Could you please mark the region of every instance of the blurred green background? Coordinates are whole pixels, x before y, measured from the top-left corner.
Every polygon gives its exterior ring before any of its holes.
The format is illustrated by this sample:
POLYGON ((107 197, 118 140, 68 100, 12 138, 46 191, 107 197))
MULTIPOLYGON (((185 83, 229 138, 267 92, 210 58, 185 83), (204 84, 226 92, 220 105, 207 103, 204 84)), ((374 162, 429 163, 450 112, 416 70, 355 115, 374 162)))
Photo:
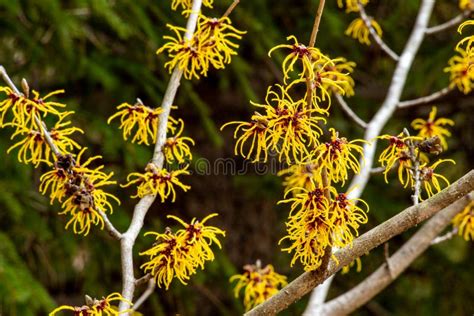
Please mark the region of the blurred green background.
MULTIPOLYGON (((166 58, 154 54, 163 42, 162 36, 168 34, 165 24, 185 25, 184 17, 170 10, 170 0, 69 0, 0 0, 0 64, 4 65, 17 83, 26 77, 32 88, 45 93, 55 89, 65 88, 64 102, 75 111, 74 122, 87 133, 76 138, 93 153, 103 155, 107 170, 115 171, 115 179, 122 183, 129 172, 142 170, 151 156, 151 148, 123 142, 116 124, 107 125, 106 120, 121 102, 133 103, 138 96, 149 106, 159 106, 169 75, 163 68, 166 58)), ((39 177, 45 171, 17 163, 15 154, 6 155, 11 130, 0 130, 0 315, 44 315, 58 304, 83 304, 83 294, 100 297, 121 289, 119 244, 95 228, 88 237, 76 236, 70 230, 64 231, 65 218, 57 216, 60 205, 52 205, 37 192, 39 177)), ((166 225, 174 225, 164 217, 168 214, 176 214, 188 220, 215 211, 221 215, 212 223, 227 230, 223 251, 216 250, 217 259, 194 276, 187 287, 175 280, 168 291, 157 289, 141 310, 146 315, 235 315, 243 312, 243 305, 234 298, 228 279, 246 264, 261 259, 264 264, 272 263, 278 272, 287 275, 291 281, 303 271, 300 266, 289 267, 290 256, 281 252, 277 243, 284 233, 288 207, 275 204, 282 196, 281 179, 273 174, 258 175, 251 170, 245 175, 193 175, 182 180, 193 187, 187 194, 180 192, 175 203, 155 204, 148 215, 145 230, 162 231, 166 225)), ((238 166, 243 164, 242 158, 233 156, 231 128, 220 133, 219 128, 223 123, 234 120, 246 120, 253 111, 248 100, 262 101, 267 87, 281 80, 279 67, 283 54, 270 59, 266 55, 270 48, 285 41, 286 36, 294 34, 304 43, 309 37, 317 1, 242 0, 231 17, 237 28, 248 31, 241 43, 239 54, 225 70, 214 71, 200 81, 182 82, 175 104, 180 107, 171 114, 186 121, 185 133, 196 140, 194 158, 234 158, 238 166)), ((472 268, 474 253, 472 245, 458 237, 430 249, 410 267, 406 273, 354 315, 471 315, 474 311, 474 274, 472 268)), ((336 6, 336 1, 327 1, 316 45, 332 57, 343 56, 358 63, 355 74, 357 96, 348 100, 354 110, 366 121, 373 116, 384 97, 395 65, 376 47, 363 46, 342 34, 356 14, 347 15, 336 6)), ((448 85, 448 76, 442 72, 460 36, 452 29, 426 39, 416 59, 404 93, 404 99, 425 95, 448 85)), ((473 167, 474 146, 472 117, 474 98, 455 91, 438 103, 439 113, 456 121, 449 149, 442 156, 456 159, 456 167, 443 169, 449 179, 455 180, 473 167)), ((413 23, 420 1, 372 1, 366 10, 382 24, 385 39, 397 53, 402 50, 413 23)), ((410 205, 409 191, 401 189, 396 180, 386 185, 381 175, 373 177, 363 196, 371 207, 369 223, 362 228, 362 233, 410 205)), ((331 298, 351 288, 383 262, 382 250, 378 249, 362 259, 363 272, 337 276, 330 292, 331 298)), ((110 218, 121 231, 127 228, 135 200, 127 198, 133 192, 116 187, 111 190, 124 202, 110 218)), ((397 133, 415 117, 426 117, 431 107, 427 105, 408 110, 398 111, 385 129, 389 133, 397 133)), ((350 138, 360 138, 363 132, 348 120, 337 106, 333 106, 329 123, 350 138)), ((458 14, 457 1, 437 1, 431 25, 443 22, 458 14)), ((215 0, 214 10, 204 9, 204 15, 221 16, 231 0, 215 0)), ((143 259, 138 257, 138 252, 150 246, 151 240, 140 236, 135 248, 137 270, 143 259)), ((284 315, 302 314, 308 297, 289 307, 284 315)), ((389 243, 393 252, 413 233, 413 229, 389 243)))

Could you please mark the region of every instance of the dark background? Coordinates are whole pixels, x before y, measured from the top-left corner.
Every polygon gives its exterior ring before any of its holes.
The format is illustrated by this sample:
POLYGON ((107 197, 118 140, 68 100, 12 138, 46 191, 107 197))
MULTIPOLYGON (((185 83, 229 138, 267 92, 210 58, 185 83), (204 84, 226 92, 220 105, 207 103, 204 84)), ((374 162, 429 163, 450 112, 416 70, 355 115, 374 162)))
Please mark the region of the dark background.
MULTIPOLYGON (((163 67, 165 56, 155 56, 155 50, 163 44, 162 36, 168 34, 165 24, 185 25, 184 17, 170 9, 170 1, 42 0, 18 1, 0 0, 0 60, 17 84, 24 76, 33 88, 44 94, 55 89, 65 88, 64 102, 75 111, 74 123, 86 131, 85 135, 75 138, 94 153, 103 155, 107 170, 115 172, 115 179, 122 183, 129 172, 142 170, 151 156, 151 148, 123 142, 117 124, 107 125, 106 120, 121 102, 133 103, 138 96, 149 106, 159 106, 169 76, 163 67)), ((99 297, 121 289, 119 244, 102 231, 93 228, 88 238, 64 230, 66 218, 58 216, 60 205, 53 205, 37 191, 40 174, 46 170, 18 164, 15 153, 6 155, 11 129, 0 130, 0 314, 5 315, 44 315, 58 304, 83 304, 83 294, 99 297)), ((179 192, 176 203, 155 204, 148 215, 145 230, 162 231, 166 225, 174 225, 164 217, 172 213, 188 220, 216 211, 221 215, 211 222, 227 231, 222 250, 216 250, 216 260, 194 275, 187 287, 175 280, 168 291, 157 289, 141 311, 146 315, 234 315, 244 312, 240 301, 234 298, 228 279, 245 265, 261 258, 264 264, 271 263, 291 280, 302 272, 301 266, 289 267, 290 255, 281 252, 277 242, 284 234, 284 221, 288 214, 288 206, 275 204, 282 196, 281 179, 273 174, 260 175, 251 169, 244 175, 193 175, 182 179, 193 186, 188 193, 179 192)), ((305 43, 309 37, 317 1, 300 1, 242 0, 232 15, 234 25, 248 32, 241 42, 239 54, 225 70, 211 71, 208 78, 182 83, 175 104, 180 107, 171 114, 186 121, 185 133, 195 139, 194 156, 214 161, 218 158, 234 158, 238 167, 244 163, 242 158, 233 156, 232 130, 219 131, 221 124, 234 120, 246 120, 253 111, 248 100, 262 102, 267 86, 280 81, 281 53, 269 59, 266 54, 270 48, 285 41, 286 36, 293 34, 305 43)), ((360 315, 471 315, 474 311, 474 276, 472 272, 473 246, 458 237, 430 249, 387 289, 355 314, 360 315)), ((331 56, 343 56, 356 62, 356 96, 348 101, 356 112, 367 121, 373 115, 384 98, 395 64, 375 46, 363 46, 342 33, 356 14, 347 15, 336 6, 336 1, 327 1, 316 45, 331 56)), ((402 99, 426 95, 448 85, 449 77, 443 71, 459 37, 455 29, 425 39, 410 73, 402 99)), ((440 114, 456 121, 448 151, 442 157, 456 159, 456 166, 442 170, 452 182, 472 168, 473 146, 472 114, 474 98, 455 91, 438 103, 440 114)), ((397 53, 402 50, 413 24, 420 1, 372 1, 366 10, 381 23, 385 40, 397 53)), ((369 223, 362 228, 362 233, 410 205, 410 190, 402 190, 393 174, 390 184, 385 184, 382 176, 373 176, 362 197, 370 204, 369 223)), ((351 288, 383 262, 383 250, 377 249, 363 259, 363 272, 337 276, 330 292, 331 298, 351 288)), ((111 189, 123 202, 110 218, 122 232, 128 225, 135 201, 127 197, 133 192, 116 186, 111 189)), ((383 131, 397 134, 416 117, 426 117, 431 107, 427 105, 397 112, 383 131)), ((333 106, 329 124, 351 138, 362 138, 362 131, 345 117, 337 106, 333 106)), ((457 1, 438 1, 430 25, 436 25, 458 14, 457 1)), ((204 15, 220 16, 231 1, 216 0, 214 11, 204 8, 204 15)), ((142 261, 137 252, 150 246, 151 240, 140 235, 135 248, 137 270, 142 261)), ((301 314, 306 304, 306 297, 288 309, 284 315, 301 314)), ((389 242, 393 252, 413 233, 413 229, 389 242)))

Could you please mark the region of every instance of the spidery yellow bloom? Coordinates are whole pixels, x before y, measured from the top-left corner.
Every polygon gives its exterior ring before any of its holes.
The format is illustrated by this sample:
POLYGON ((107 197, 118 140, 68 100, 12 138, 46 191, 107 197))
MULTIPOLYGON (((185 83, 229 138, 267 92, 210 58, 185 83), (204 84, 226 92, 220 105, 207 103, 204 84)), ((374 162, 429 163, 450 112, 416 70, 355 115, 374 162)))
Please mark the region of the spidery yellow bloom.
POLYGON ((339 136, 335 129, 330 128, 331 136, 331 141, 319 145, 316 149, 314 155, 314 163, 318 165, 320 169, 324 167, 326 168, 329 182, 342 182, 343 186, 348 177, 348 170, 352 170, 356 174, 360 172, 360 166, 358 158, 355 154, 363 155, 363 148, 355 143, 367 143, 363 140, 354 140, 349 142, 346 138, 339 136))
POLYGON ((163 234, 153 232, 149 232, 144 235, 154 235, 156 241, 150 249, 140 253, 140 255, 149 257, 148 261, 141 266, 145 273, 150 273, 153 278, 155 278, 158 287, 164 286, 167 290, 175 276, 181 283, 185 284, 192 274, 196 273, 196 269, 199 267, 204 270, 204 262, 214 260, 214 255, 210 247, 213 242, 220 247, 220 243, 216 235, 225 235, 225 232, 213 226, 204 225, 207 220, 218 214, 212 214, 200 221, 194 220, 189 224, 174 216, 167 216, 180 222, 185 228, 178 230, 175 235, 168 227, 163 234))
POLYGON ((113 316, 122 315, 131 312, 130 310, 119 312, 116 306, 111 305, 112 302, 118 302, 122 301, 127 303, 133 305, 128 299, 123 298, 121 294, 116 292, 111 294, 104 298, 104 297, 100 300, 96 299, 92 299, 86 295, 86 305, 80 306, 74 306, 64 305, 57 308, 52 311, 48 316, 54 316, 61 312, 68 311, 73 311, 68 315, 81 316, 113 316))
POLYGON ((332 59, 330 63, 326 63, 321 66, 320 67, 317 63, 315 64, 317 73, 316 78, 318 78, 318 82, 321 86, 321 90, 330 92, 334 92, 339 93, 346 96, 354 96, 354 87, 355 83, 353 79, 350 75, 353 72, 356 65, 354 62, 348 61, 342 57, 338 58, 332 59))
POLYGON ((127 178, 128 183, 120 186, 125 187, 133 185, 137 185, 137 193, 131 198, 141 198, 147 195, 159 195, 163 203, 170 195, 173 203, 176 198, 176 193, 175 186, 180 187, 185 192, 190 189, 190 186, 184 184, 179 180, 178 176, 183 175, 187 175, 191 174, 187 170, 188 166, 180 170, 175 170, 170 172, 164 168, 158 169, 156 165, 150 162, 145 169, 145 173, 130 173, 127 178), (131 178, 135 177, 135 179, 131 178))
POLYGON ((461 212, 454 217, 452 221, 454 227, 458 229, 458 234, 463 237, 467 241, 474 240, 474 201, 471 201, 467 207, 461 212))
MULTIPOLYGON (((156 142, 159 116, 162 112, 161 106, 153 109, 142 104, 138 103, 134 105, 131 105, 127 103, 123 103, 117 107, 117 112, 108 119, 108 125, 114 119, 120 117, 120 126, 119 128, 123 130, 123 139, 126 140, 133 135, 132 142, 148 145, 156 142)), ((171 117, 169 117, 167 128, 167 130, 174 133, 175 129, 173 125, 177 123, 177 121, 171 117)))
POLYGON ((444 71, 450 73, 450 88, 457 87, 462 93, 466 94, 470 93, 474 88, 474 46, 466 49, 460 48, 456 49, 458 54, 452 57, 448 62, 448 67, 444 68, 444 71))
POLYGON ((358 2, 360 5, 364 6, 368 4, 369 0, 337 0, 338 7, 341 8, 345 7, 346 9, 345 13, 355 12, 359 12, 358 2))
MULTIPOLYGON (((459 42, 458 43, 456 47, 456 50, 459 50, 465 43, 466 45, 465 49, 468 50, 471 48, 474 41, 474 35, 471 35, 464 38, 459 42)), ((474 25, 474 21, 473 19, 463 22, 458 28, 458 33, 462 34, 463 29, 467 26, 469 26, 474 25)))
POLYGON ((326 62, 328 58, 324 55, 323 55, 319 49, 312 47, 308 47, 303 44, 299 43, 295 36, 291 35, 292 36, 287 37, 287 40, 293 40, 295 44, 283 44, 273 47, 268 54, 271 58, 271 53, 276 50, 282 48, 290 49, 290 53, 283 59, 282 67, 284 75, 284 81, 286 85, 286 80, 290 78, 290 73, 294 71, 295 63, 299 60, 301 63, 301 71, 298 76, 300 80, 301 79, 307 76, 312 79, 313 77, 313 67, 312 62, 322 59, 326 62))
POLYGON ((345 274, 349 273, 351 267, 352 268, 355 264, 356 266, 356 272, 360 272, 362 269, 362 263, 360 257, 354 260, 348 265, 343 267, 341 271, 341 274, 345 274))
POLYGON ((235 275, 230 278, 230 282, 238 281, 236 282, 234 290, 235 297, 238 298, 243 289, 243 302, 246 310, 250 310, 251 308, 260 304, 278 292, 279 289, 287 285, 286 277, 275 272, 273 265, 268 265, 262 268, 259 260, 256 265, 246 265, 243 267, 244 273, 235 275))
MULTIPOLYGON (((397 136, 385 135, 380 136, 377 138, 388 140, 389 144, 387 148, 383 150, 379 157, 379 161, 384 169, 384 178, 386 183, 388 183, 388 174, 391 170, 398 162, 398 177, 401 184, 407 187, 411 176, 411 172, 410 170, 412 166, 409 154, 409 150, 407 144, 410 141, 420 141, 424 139, 417 136, 406 136, 402 133, 397 136)), ((416 154, 418 153, 418 149, 416 149, 416 154)), ((424 157, 420 155, 420 159, 424 157)))
MULTIPOLYGON (((370 45, 371 43, 370 38, 369 40, 370 33, 369 29, 362 18, 356 18, 349 26, 345 32, 346 35, 350 36, 355 39, 356 39, 362 44, 370 45)), ((382 36, 382 30, 379 24, 372 18, 370 21, 371 26, 380 37, 382 36)))
POLYGON ((445 151, 448 147, 447 142, 445 137, 451 136, 449 130, 442 126, 448 125, 453 126, 454 122, 450 119, 444 118, 440 118, 436 119, 437 109, 434 105, 431 111, 427 120, 419 118, 415 119, 411 124, 414 130, 419 130, 418 136, 424 138, 430 138, 436 136, 440 139, 443 148, 445 151))
POLYGON ((282 170, 278 174, 278 176, 282 176, 286 175, 283 182, 283 186, 285 186, 285 192, 292 189, 292 194, 302 193, 297 189, 292 188, 299 188, 310 189, 314 183, 322 183, 320 168, 316 164, 312 163, 304 163, 302 164, 297 164, 293 165, 286 169, 282 170))
POLYGON ((435 170, 441 163, 448 162, 455 164, 455 161, 451 159, 441 159, 433 163, 429 168, 426 162, 420 166, 420 176, 422 184, 425 190, 428 197, 430 197, 442 190, 440 180, 442 180, 448 187, 450 184, 446 177, 442 175, 435 172, 435 170))
POLYGON ((175 161, 179 163, 183 163, 187 160, 192 160, 192 155, 190 145, 194 145, 194 140, 189 137, 185 137, 181 136, 184 128, 184 123, 182 119, 178 119, 179 129, 175 136, 168 138, 165 143, 163 148, 163 152, 168 163, 171 163, 175 161))

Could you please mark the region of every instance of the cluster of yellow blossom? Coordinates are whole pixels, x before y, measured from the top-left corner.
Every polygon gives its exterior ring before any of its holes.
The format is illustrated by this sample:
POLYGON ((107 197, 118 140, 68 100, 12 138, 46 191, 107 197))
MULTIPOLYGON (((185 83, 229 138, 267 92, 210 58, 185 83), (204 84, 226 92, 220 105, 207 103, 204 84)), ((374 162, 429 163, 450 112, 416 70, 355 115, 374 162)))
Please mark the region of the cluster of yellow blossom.
POLYGON ((67 311, 71 311, 70 315, 79 316, 116 316, 129 313, 131 312, 131 310, 127 310, 120 312, 116 306, 111 305, 111 302, 118 302, 122 301, 126 302, 131 305, 133 304, 124 298, 123 298, 121 294, 116 292, 111 294, 106 297, 99 300, 97 299, 93 299, 86 295, 86 304, 82 306, 76 306, 64 305, 57 308, 52 311, 48 316, 53 316, 57 315, 62 312, 67 311))
POLYGON ((115 196, 102 190, 101 187, 117 183, 110 180, 114 173, 106 173, 102 171, 103 165, 96 168, 90 168, 91 162, 102 157, 98 156, 92 157, 81 163, 81 159, 86 149, 84 147, 75 159, 71 154, 59 155, 53 169, 42 175, 40 179, 41 183, 39 189, 42 194, 49 194, 51 204, 55 201, 61 202, 63 211, 58 213, 72 216, 67 223, 66 228, 72 225, 74 233, 88 235, 91 225, 100 225, 103 230, 104 221, 100 212, 113 212, 113 207, 109 200, 114 200, 119 204, 121 203, 115 196))
POLYGON ((459 8, 462 10, 470 10, 470 11, 474 10, 474 0, 459 0, 459 8))
POLYGON ((350 172, 360 173, 359 157, 363 152, 360 140, 349 141, 331 127, 328 142, 320 142, 323 132, 320 124, 325 124, 330 108, 333 93, 349 96, 354 95, 354 81, 350 75, 356 65, 343 58, 332 59, 324 54, 317 48, 300 43, 294 36, 289 36, 290 44, 277 45, 269 51, 269 55, 279 49, 290 50, 282 62, 283 84, 268 88, 264 104, 252 103, 257 109, 249 122, 243 121, 229 122, 221 128, 233 124, 237 125, 233 136, 237 139, 235 146, 235 154, 256 162, 261 161, 266 162, 271 153, 277 153, 279 161, 287 162, 289 168, 281 171, 279 175, 285 175, 286 194, 291 192, 293 197, 280 201, 293 203, 286 226, 288 235, 282 238, 280 242, 290 242, 289 246, 282 250, 293 253, 292 265, 299 259, 307 271, 317 269, 322 262, 322 257, 327 249, 349 245, 357 234, 360 224, 367 222, 367 205, 361 200, 348 199, 345 193, 338 194, 332 185, 338 183, 345 184, 350 172), (364 209, 356 205, 356 201, 360 201, 359 205, 363 205, 364 209))
MULTIPOLYGON (((357 40, 362 44, 371 45, 370 36, 370 30, 363 18, 355 18, 350 24, 346 30, 345 34, 357 40)), ((337 0, 339 8, 345 8, 346 13, 356 12, 360 12, 360 8, 368 4, 369 0, 337 0)), ((380 37, 382 37, 383 32, 380 26, 374 18, 368 17, 369 21, 366 23, 370 23, 370 28, 380 37)))
POLYGON ((396 136, 390 135, 383 135, 378 138, 388 140, 389 144, 382 152, 379 157, 379 161, 384 169, 385 181, 388 183, 387 177, 389 172, 398 165, 398 178, 400 182, 405 188, 414 186, 416 182, 415 176, 418 170, 419 180, 425 190, 426 195, 430 197, 442 190, 440 181, 449 186, 449 181, 442 175, 434 171, 442 163, 446 162, 455 163, 452 159, 440 159, 430 165, 429 154, 439 154, 448 148, 446 137, 452 135, 446 127, 446 125, 453 126, 455 122, 446 118, 440 118, 436 119, 437 108, 433 107, 427 120, 419 118, 415 119, 411 124, 414 129, 418 131, 418 135, 414 136, 410 136, 403 133, 396 136), (414 163, 417 162, 417 171, 414 163))
POLYGON ((246 310, 250 310, 251 308, 260 304, 278 292, 280 288, 287 285, 286 277, 275 272, 273 265, 268 265, 262 268, 259 260, 255 265, 246 265, 243 267, 244 273, 235 275, 230 278, 231 282, 237 281, 234 289, 235 297, 238 298, 242 289, 244 293, 243 302, 246 310))
MULTIPOLYGON (((462 39, 457 45, 455 49, 457 55, 453 56, 448 62, 448 66, 443 70, 450 73, 450 87, 456 87, 465 94, 470 93, 474 88, 474 35, 470 35, 462 39)), ((474 25, 474 20, 468 20, 461 24, 458 29, 458 32, 461 33, 465 27, 474 25)))
POLYGON ((160 288, 163 284, 167 290, 171 282, 176 277, 185 285, 191 274, 195 274, 198 267, 204 269, 205 262, 214 260, 214 254, 210 247, 214 242, 221 249, 221 245, 217 235, 225 236, 225 232, 216 227, 205 225, 206 221, 213 217, 217 216, 217 214, 210 214, 201 221, 194 219, 189 224, 174 216, 167 216, 181 223, 184 228, 174 233, 168 228, 162 233, 149 232, 144 235, 155 235, 155 244, 149 249, 140 253, 140 255, 147 256, 149 260, 141 266, 145 273, 150 273, 160 288))
MULTIPOLYGON (((192 7, 192 0, 172 0, 171 5, 172 10, 175 10, 175 12, 178 8, 179 6, 182 10, 183 14, 188 14, 192 7)), ((207 7, 212 8, 213 2, 213 0, 203 0, 202 3, 202 5, 207 7)))
POLYGON ((165 65, 171 73, 176 66, 182 70, 186 79, 192 79, 194 76, 197 80, 201 76, 207 76, 207 73, 211 66, 216 69, 222 69, 231 62, 231 57, 237 54, 236 49, 240 46, 231 40, 240 40, 242 36, 245 32, 239 30, 232 26, 231 21, 228 17, 216 18, 209 18, 200 14, 198 21, 197 29, 191 38, 186 38, 186 29, 168 24, 167 26, 175 33, 175 37, 169 36, 162 37, 168 41, 161 48, 157 50, 157 55, 166 52, 171 59, 165 65))
POLYGON ((92 225, 99 225, 102 229, 104 226, 104 220, 101 213, 114 211, 109 199, 121 203, 116 197, 101 188, 116 183, 110 179, 114 174, 102 172, 103 165, 93 169, 89 166, 92 161, 102 157, 96 156, 81 163, 81 158, 87 148, 82 148, 78 143, 69 137, 76 132, 83 133, 81 129, 72 126, 69 117, 74 111, 59 111, 67 105, 49 100, 52 96, 65 92, 60 89, 42 97, 34 89, 31 98, 27 82, 23 81, 23 93, 16 92, 11 87, 0 87, 0 91, 6 95, 6 99, 0 102, 0 127, 10 126, 16 129, 11 138, 23 137, 22 139, 8 149, 8 153, 18 147, 18 161, 26 163, 31 163, 37 168, 42 162, 53 168, 41 176, 39 189, 42 194, 49 194, 51 204, 55 201, 62 203, 62 210, 59 214, 71 216, 66 225, 66 229, 72 225, 74 233, 87 235, 92 225), (56 123, 49 131, 42 119, 48 115, 56 117, 56 123), (74 154, 74 150, 80 150, 79 154, 74 154))

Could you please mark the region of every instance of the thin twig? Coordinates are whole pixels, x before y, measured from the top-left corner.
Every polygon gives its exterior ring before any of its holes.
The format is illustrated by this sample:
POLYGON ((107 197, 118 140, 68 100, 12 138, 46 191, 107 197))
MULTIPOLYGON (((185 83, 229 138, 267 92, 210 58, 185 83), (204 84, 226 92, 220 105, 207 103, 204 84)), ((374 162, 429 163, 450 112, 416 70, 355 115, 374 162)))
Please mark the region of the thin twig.
POLYGON ((222 18, 228 17, 238 4, 239 4, 240 0, 234 0, 233 2, 228 8, 223 15, 222 18))
POLYGON ((461 23, 464 19, 470 15, 472 11, 470 10, 465 10, 464 12, 460 14, 448 21, 436 26, 430 27, 426 29, 425 34, 430 35, 432 35, 456 26, 461 23))
POLYGON ((395 61, 398 61, 400 57, 387 45, 377 33, 374 29, 371 24, 371 19, 366 13, 363 5, 359 2, 358 1, 358 6, 360 14, 361 17, 369 31, 372 37, 382 50, 391 58, 395 61))
POLYGON ((334 95, 336 99, 341 107, 341 108, 357 125, 364 129, 368 128, 367 127, 367 123, 358 116, 351 108, 340 94, 336 93, 334 93, 334 95))
POLYGON ((445 234, 437 237, 435 238, 431 241, 431 245, 435 245, 451 239, 458 234, 458 229, 457 227, 453 227, 453 229, 445 234))
POLYGON ((376 247, 380 245, 431 217, 442 209, 445 208, 459 200, 463 201, 467 204, 464 197, 474 190, 474 170, 471 171, 439 193, 417 205, 413 205, 357 238, 353 241, 352 245, 346 247, 333 254, 333 258, 328 266, 326 272, 322 274, 317 271, 305 272, 269 299, 245 314, 246 316, 267 315, 274 315, 283 310, 299 299, 321 283, 357 258, 369 252, 376 247))
POLYGON ((309 46, 310 47, 314 47, 319 29, 319 27, 321 19, 325 4, 325 0, 320 0, 319 3, 314 22, 312 32, 310 37, 309 46))
POLYGON ((431 241, 451 222, 452 218, 464 208, 474 196, 474 192, 471 193, 448 206, 434 216, 418 231, 393 255, 389 259, 393 276, 386 270, 386 264, 381 265, 377 270, 351 290, 336 298, 328 302, 318 310, 318 315, 332 316, 339 315, 347 315, 352 313, 359 307, 368 302, 390 284, 404 271, 408 268, 410 264, 424 252, 431 245, 431 241))
MULTIPOLYGON (((411 140, 406 140, 406 144, 409 150, 409 158, 412 164, 410 172, 413 180, 413 193, 412 197, 413 205, 418 205, 419 201, 421 186, 420 164, 420 160, 419 151, 416 155, 416 150, 414 142, 411 140)), ((403 133, 408 137, 410 136, 409 131, 404 127, 403 133)))
POLYGON ((99 213, 102 217, 104 221, 106 230, 108 231, 111 236, 117 240, 120 240, 122 237, 122 235, 114 226, 104 211, 100 210, 99 209, 99 213))
MULTIPOLYGON (((139 200, 134 209, 132 220, 129 227, 121 239, 122 283, 122 296, 129 301, 133 300, 136 280, 134 276, 133 249, 136 239, 144 224, 145 217, 149 209, 157 196, 151 195, 147 195, 139 200)), ((183 71, 175 66, 171 76, 161 104, 162 111, 159 117, 159 123, 157 131, 157 141, 155 145, 152 161, 159 170, 163 167, 165 158, 162 149, 166 141, 166 133, 169 114, 179 86, 183 71)), ((195 30, 202 2, 202 0, 194 0, 192 6, 191 12, 188 18, 184 38, 188 40, 192 38, 195 30)), ((123 300, 119 306, 119 311, 122 312, 129 308, 129 304, 123 300)), ((127 313, 122 315, 129 315, 127 313)))
POLYGON ((135 281, 135 286, 138 286, 145 283, 149 281, 152 277, 150 273, 147 274, 140 278, 136 280, 135 281))
POLYGON ((384 257, 386 266, 390 276, 392 279, 396 279, 395 278, 394 272, 390 260, 389 244, 387 241, 384 245, 384 257))
POLYGON ((447 87, 435 92, 430 95, 410 100, 402 101, 398 103, 398 108, 406 108, 414 106, 428 104, 441 98, 450 93, 453 89, 451 87, 447 87))
POLYGON ((148 285, 146 289, 142 294, 135 302, 133 305, 132 310, 137 310, 151 295, 153 293, 156 286, 156 284, 155 280, 151 279, 148 281, 148 285))
POLYGON ((372 168, 370 171, 371 174, 378 174, 382 173, 387 169, 384 167, 375 167, 377 168, 372 168))

